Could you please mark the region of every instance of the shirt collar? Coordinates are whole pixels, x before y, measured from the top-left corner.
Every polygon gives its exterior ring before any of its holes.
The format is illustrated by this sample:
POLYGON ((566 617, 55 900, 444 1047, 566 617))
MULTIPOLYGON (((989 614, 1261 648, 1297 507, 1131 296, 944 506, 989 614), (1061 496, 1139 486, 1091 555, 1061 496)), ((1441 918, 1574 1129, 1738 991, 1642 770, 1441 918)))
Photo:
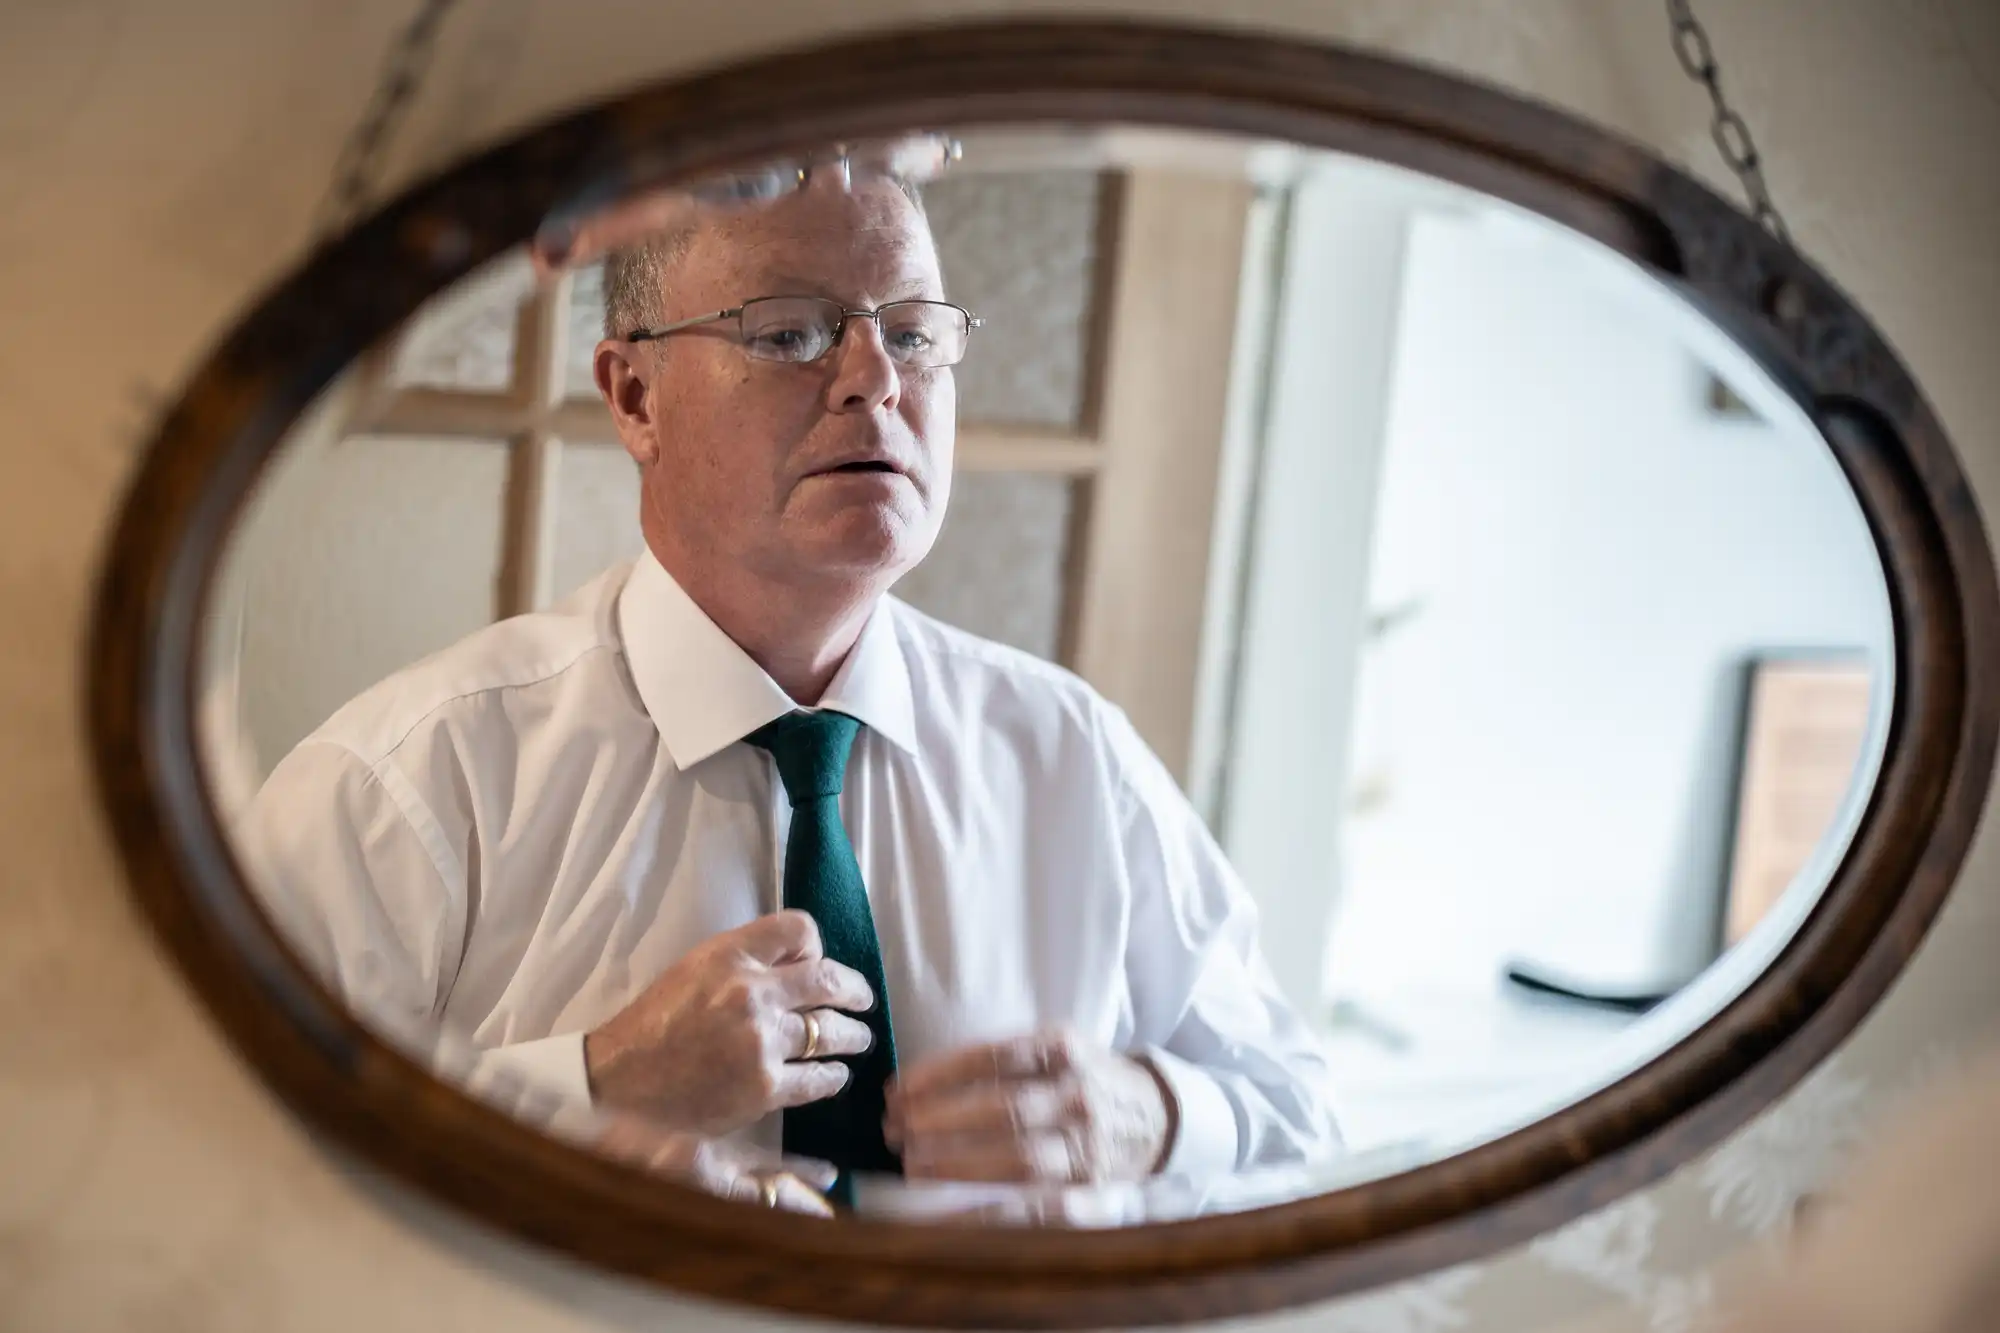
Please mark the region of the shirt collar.
MULTIPOLYGON (((637 561, 618 599, 618 628, 637 691, 677 768, 684 771, 798 707, 755 661, 708 617, 649 551, 637 561)), ((915 749, 914 709, 908 667, 898 641, 890 599, 881 598, 818 706, 847 713, 907 752, 915 749)))

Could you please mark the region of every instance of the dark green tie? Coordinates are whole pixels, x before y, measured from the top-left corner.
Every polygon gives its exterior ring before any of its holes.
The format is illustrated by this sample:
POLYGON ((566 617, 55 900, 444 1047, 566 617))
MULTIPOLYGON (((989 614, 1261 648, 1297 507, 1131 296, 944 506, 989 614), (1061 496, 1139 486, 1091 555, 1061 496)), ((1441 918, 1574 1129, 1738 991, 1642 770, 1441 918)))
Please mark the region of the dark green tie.
POLYGON ((849 1083, 837 1096, 784 1112, 783 1150, 822 1159, 843 1169, 833 1200, 852 1206, 852 1170, 901 1173, 901 1162, 885 1143, 882 1130, 885 1084, 897 1065, 880 947, 860 869, 840 816, 839 800, 851 747, 861 727, 854 717, 831 711, 793 713, 764 726, 746 739, 772 755, 792 808, 783 881, 784 906, 809 913, 818 924, 826 956, 859 971, 874 992, 875 1006, 862 1017, 874 1033, 874 1045, 864 1056, 840 1057, 853 1071, 849 1083))

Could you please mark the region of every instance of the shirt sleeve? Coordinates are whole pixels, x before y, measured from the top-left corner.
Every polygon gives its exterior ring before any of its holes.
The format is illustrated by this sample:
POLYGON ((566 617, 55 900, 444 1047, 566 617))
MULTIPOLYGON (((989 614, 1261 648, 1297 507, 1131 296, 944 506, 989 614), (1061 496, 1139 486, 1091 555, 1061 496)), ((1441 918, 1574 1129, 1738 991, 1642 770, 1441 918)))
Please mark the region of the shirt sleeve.
POLYGON ((1133 1001, 1137 1049, 1156 1069, 1178 1102, 1179 1126, 1163 1173, 1195 1177, 1256 1167, 1307 1163, 1330 1157, 1341 1145, 1328 1094, 1328 1064, 1307 1023, 1281 993, 1260 949, 1257 906, 1173 778, 1145 744, 1121 710, 1106 704, 1105 738, 1122 821, 1122 847, 1132 895, 1132 924, 1125 967, 1133 1001))
POLYGON ((459 968, 467 926, 467 886, 442 828, 413 787, 393 770, 380 771, 340 744, 308 739, 280 763, 263 785, 236 828, 246 877, 279 932, 344 1004, 376 1031, 470 1092, 509 1112, 545 1118, 562 1106, 590 1105, 581 1034, 566 1034, 481 1050, 441 1032, 442 1007, 459 968))

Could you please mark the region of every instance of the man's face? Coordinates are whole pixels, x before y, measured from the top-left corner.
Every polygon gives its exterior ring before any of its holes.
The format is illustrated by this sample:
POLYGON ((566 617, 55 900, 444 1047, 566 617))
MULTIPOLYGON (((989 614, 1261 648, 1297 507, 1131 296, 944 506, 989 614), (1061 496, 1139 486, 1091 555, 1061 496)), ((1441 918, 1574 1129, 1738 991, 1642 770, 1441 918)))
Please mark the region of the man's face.
MULTIPOLYGON (((885 587, 929 552, 948 499, 955 430, 955 386, 950 369, 912 370, 889 359, 875 321, 855 317, 840 342, 817 361, 803 365, 754 360, 735 342, 733 320, 707 325, 635 348, 610 342, 599 347, 600 377, 609 351, 626 358, 645 393, 629 385, 622 391, 639 412, 626 414, 615 373, 609 384, 627 448, 641 464, 643 496, 655 542, 665 540, 684 569, 731 561, 731 572, 798 587, 868 580, 885 587)), ((874 184, 851 191, 814 185, 780 201, 703 226, 665 276, 661 322, 669 323, 769 295, 829 297, 849 309, 871 309, 895 299, 944 297, 934 244, 918 208, 893 185, 874 184)))

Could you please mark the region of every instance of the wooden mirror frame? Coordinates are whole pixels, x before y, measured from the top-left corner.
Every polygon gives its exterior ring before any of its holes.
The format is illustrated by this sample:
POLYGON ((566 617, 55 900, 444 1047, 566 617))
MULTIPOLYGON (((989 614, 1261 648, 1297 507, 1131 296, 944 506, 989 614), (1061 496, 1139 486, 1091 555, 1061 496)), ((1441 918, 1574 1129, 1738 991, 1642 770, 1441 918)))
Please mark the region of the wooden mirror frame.
POLYGON ((903 1325, 1018 1327, 1159 1323, 1241 1314, 1352 1292, 1510 1247, 1653 1181, 1718 1141, 1793 1084, 1855 1027, 1909 960, 1953 883, 1992 777, 1998 695, 1969 688, 2000 666, 1994 563, 1960 465, 1914 382, 1864 316, 1816 271, 1711 192, 1642 150, 1569 116, 1453 77, 1349 50, 1236 33, 1144 25, 1032 22, 923 28, 847 41, 651 86, 522 134, 403 194, 278 284, 209 355, 159 428, 126 496, 102 573, 90 650, 89 718, 98 783, 136 897, 202 1002, 263 1079, 304 1118, 397 1175, 519 1235, 685 1291, 816 1315, 903 1325), (193 723, 202 612, 227 533, 260 469, 317 392, 440 289, 531 234, 582 163, 641 149, 686 172, 811 143, 920 126, 1112 120, 1287 139, 1409 166, 1525 206, 1621 250, 1685 293, 1767 363, 1817 419, 1867 515, 1886 574, 1897 636, 1895 708, 1878 781, 1849 851, 1812 914, 1770 969, 1702 1027, 1634 1074, 1530 1127, 1402 1174, 1263 1210, 1123 1230, 1058 1232, 821 1221, 732 1204, 648 1178, 539 1134, 437 1080, 358 1024, 302 967, 247 893, 205 790, 193 723))

